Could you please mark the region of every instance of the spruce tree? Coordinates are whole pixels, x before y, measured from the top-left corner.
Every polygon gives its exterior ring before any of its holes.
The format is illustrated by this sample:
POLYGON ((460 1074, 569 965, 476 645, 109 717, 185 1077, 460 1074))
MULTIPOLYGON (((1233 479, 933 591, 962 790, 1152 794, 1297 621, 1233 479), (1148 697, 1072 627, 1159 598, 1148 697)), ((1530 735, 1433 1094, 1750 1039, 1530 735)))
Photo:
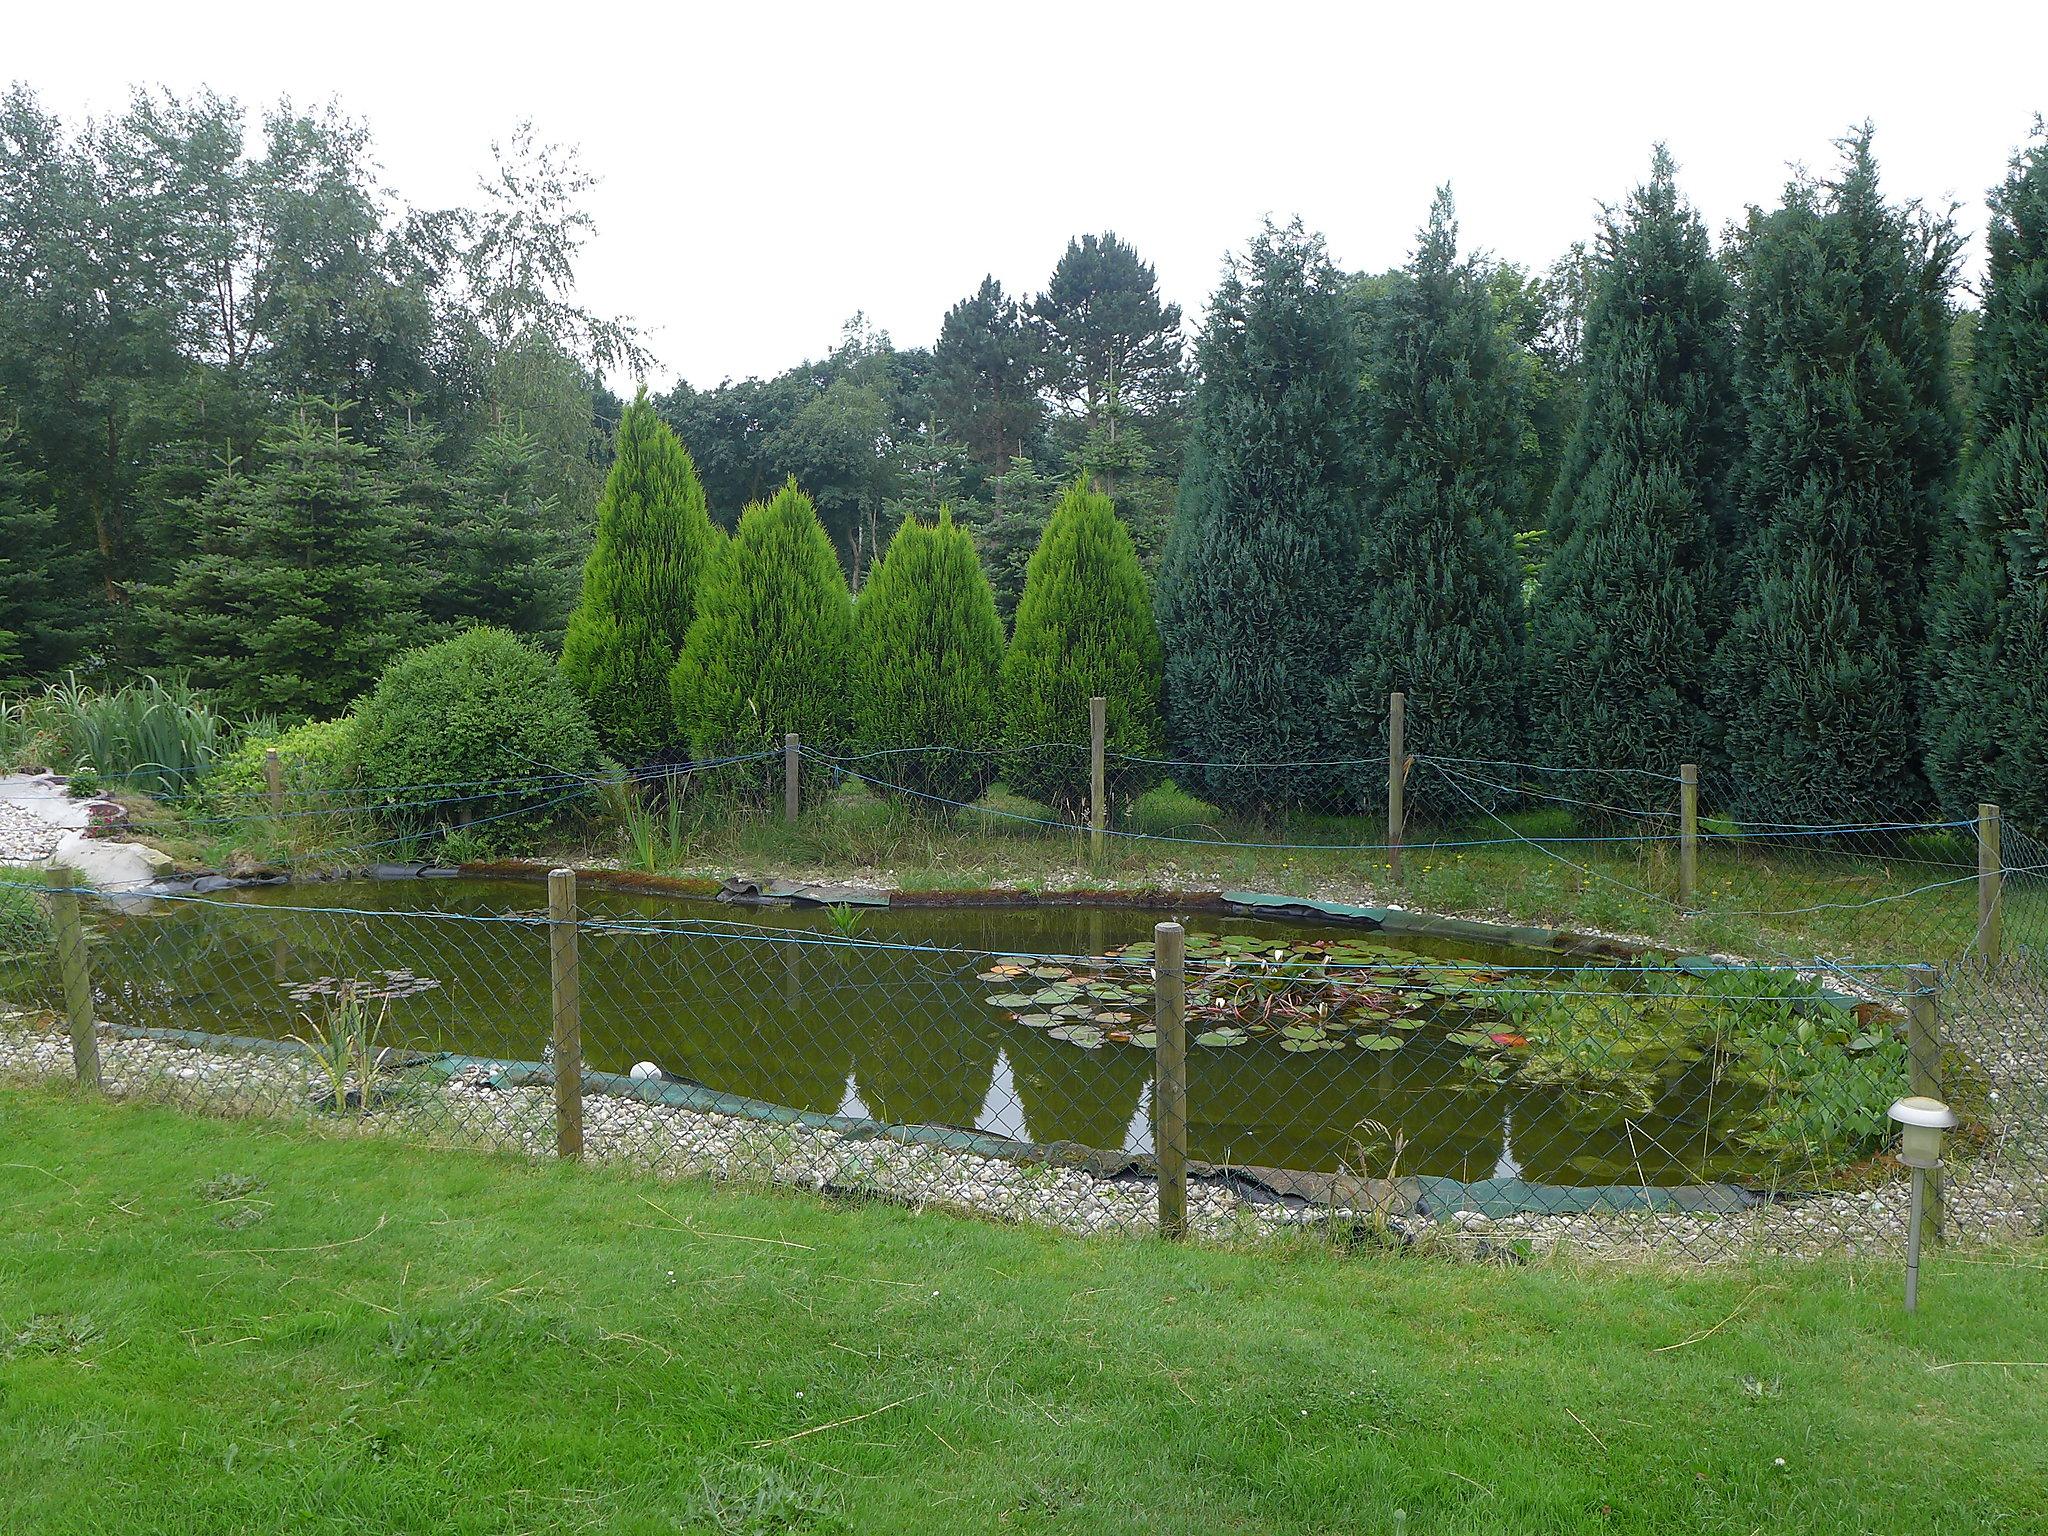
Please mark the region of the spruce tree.
POLYGON ((1948 528, 1937 583, 1930 595, 1926 749, 1929 776, 1944 808, 1971 815, 1978 800, 1993 800, 2007 815, 2038 826, 2048 822, 2048 129, 2037 119, 2034 141, 2014 158, 2005 183, 1991 194, 1987 279, 1974 339, 1970 393, 1974 451, 1948 528))
POLYGON ((567 614, 566 574, 559 555, 554 500, 537 489, 538 454, 535 439, 515 427, 497 427, 479 440, 469 463, 454 482, 450 500, 453 517, 445 531, 446 548, 440 560, 446 575, 429 606, 430 615, 456 625, 494 625, 551 646, 567 614))
POLYGON ((142 615, 158 637, 159 659, 189 671, 233 710, 305 717, 330 717, 373 683, 387 660, 420 633, 419 578, 405 556, 405 533, 377 471, 375 451, 347 436, 333 403, 308 401, 267 445, 266 462, 252 479, 232 469, 215 479, 196 510, 204 533, 198 554, 179 562, 167 584, 147 591, 142 615))
MULTIPOLYGON (((853 602, 833 545, 810 501, 791 479, 770 502, 746 509, 730 542, 719 551, 700 592, 697 611, 670 679, 676 728, 697 761, 770 751, 781 746, 785 733, 797 732, 805 744, 830 752, 844 745, 848 723, 848 670, 853 602)), ((782 781, 780 760, 742 766, 720 776, 720 782, 764 798, 782 781)))
POLYGON ((1830 182, 1795 181, 1778 211, 1752 213, 1736 250, 1743 305, 1739 367, 1748 435, 1739 495, 1740 570, 1736 610, 1720 654, 1719 690, 1731 802, 1752 820, 1829 821, 1912 812, 1922 795, 1914 701, 1925 575, 1938 512, 1953 475, 1958 431, 1949 391, 1947 294, 1959 245, 1949 218, 1884 203, 1867 127, 1845 140, 1842 171, 1830 182))
POLYGON ((1071 817, 1088 808, 1090 698, 1105 698, 1108 793, 1121 803, 1158 780, 1162 746, 1161 691, 1162 649, 1146 581, 1131 538, 1108 497, 1077 485, 1069 489, 1054 510, 1027 568, 1011 641, 1002 663, 1002 696, 1008 753, 1002 775, 1009 786, 1071 817))
POLYGON ((1737 445, 1732 292, 1700 217, 1678 197, 1672 158, 1659 146, 1648 182, 1634 191, 1623 215, 1605 221, 1585 336, 1580 410, 1549 524, 1568 531, 1550 551, 1530 611, 1531 743, 1542 762, 1663 772, 1710 756, 1711 650, 1725 624, 1722 537, 1737 445))
POLYGON ((67 596, 84 577, 83 561, 62 542, 55 508, 49 505, 42 477, 24 467, 10 450, 6 436, 0 433, 0 684, 52 674, 74 657, 83 639, 76 606, 67 596))
POLYGON ((615 457, 597 506, 595 543, 584 568, 581 597, 567 624, 561 656, 562 671, 586 702, 606 749, 627 762, 644 761, 675 740, 668 679, 697 610, 706 570, 720 543, 689 453, 652 407, 643 388, 625 411, 616 434, 615 457))
POLYGON ((922 796, 961 801, 976 800, 993 777, 996 759, 992 753, 999 725, 998 690, 1005 641, 990 584, 979 563, 972 538, 943 507, 934 525, 906 519, 855 601, 852 637, 850 740, 857 750, 873 753, 901 747, 915 750, 878 758, 866 767, 871 776, 922 796))
POLYGON ((1334 786, 1328 771, 1226 765, 1323 760, 1343 755, 1328 706, 1329 680, 1341 670, 1344 631, 1358 601, 1361 504, 1355 445, 1358 355, 1343 283, 1326 256, 1324 242, 1297 223, 1266 227, 1226 270, 1196 351, 1200 376, 1178 505, 1164 556, 1158 599, 1164 645, 1167 733, 1176 755, 1196 763, 1178 777, 1202 795, 1235 807, 1285 806, 1324 799, 1334 786))
MULTIPOLYGON (((1414 753, 1480 759, 1513 759, 1521 753, 1522 579, 1510 519, 1524 505, 1525 372, 1503 335, 1483 264, 1457 252, 1457 227, 1448 188, 1438 192, 1411 262, 1387 284, 1368 312, 1363 416, 1369 493, 1363 546, 1365 586, 1335 701, 1353 746, 1378 739, 1390 691, 1403 691, 1409 698, 1408 743, 1414 753)), ((1415 774, 1407 800, 1414 812, 1463 809, 1469 796, 1490 804, 1496 794, 1475 785, 1461 793, 1435 775, 1415 774)))

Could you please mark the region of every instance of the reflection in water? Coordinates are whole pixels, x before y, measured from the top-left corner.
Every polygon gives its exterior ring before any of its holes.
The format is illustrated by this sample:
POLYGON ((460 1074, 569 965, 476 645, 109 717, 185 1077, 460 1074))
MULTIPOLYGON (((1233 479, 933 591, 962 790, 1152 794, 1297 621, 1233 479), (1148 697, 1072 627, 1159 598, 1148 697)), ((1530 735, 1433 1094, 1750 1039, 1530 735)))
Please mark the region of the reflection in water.
MULTIPOLYGON (((860 946, 833 941, 823 912, 732 907, 585 890, 585 914, 689 924, 684 931, 586 930, 581 947, 585 1055, 592 1069, 622 1072, 641 1058, 719 1090, 809 1110, 960 1127, 1013 1138, 1140 1152, 1151 1149, 1151 1053, 1124 1045, 1087 1052, 1020 1025, 988 1004, 981 952, 1096 953, 1150 934, 1152 914, 1105 908, 894 909, 867 913, 860 946)), ((395 1003, 381 1027, 383 1043, 511 1059, 538 1059, 550 1028, 546 930, 523 923, 446 921, 407 913, 534 914, 542 901, 539 886, 507 882, 344 882, 246 891, 205 903, 158 902, 156 914, 106 916, 92 958, 104 1015, 113 1021, 274 1036, 308 1031, 285 986, 404 967, 442 985, 395 1003)), ((1472 1179, 1509 1175, 1556 1183, 1685 1182, 1740 1168, 1740 1156, 1699 1113, 1712 1085, 1704 1062, 1666 1084, 1649 1114, 1585 1095, 1501 1086, 1460 1070, 1461 1050, 1419 1033, 1394 1052, 1283 1052, 1267 1043, 1189 1053, 1190 1154, 1201 1162, 1384 1169, 1378 1125, 1401 1136, 1400 1169, 1472 1179)), ((1437 958, 1528 963, 1540 957, 1418 941, 1406 947, 1437 958)), ((1301 936, 1312 927, 1203 916, 1197 930, 1301 936)))

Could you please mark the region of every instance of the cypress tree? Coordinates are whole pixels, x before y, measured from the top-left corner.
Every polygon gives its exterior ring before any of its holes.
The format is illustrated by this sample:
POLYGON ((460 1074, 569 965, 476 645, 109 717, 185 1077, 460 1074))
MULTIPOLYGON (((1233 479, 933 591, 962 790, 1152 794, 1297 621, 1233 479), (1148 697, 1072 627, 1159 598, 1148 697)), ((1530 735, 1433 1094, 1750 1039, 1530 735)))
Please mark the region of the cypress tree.
POLYGON ((1945 540, 1940 579, 1931 595, 1927 737, 1927 770, 1944 807, 1968 815, 1978 800, 1993 800, 2009 815, 2038 825, 2048 821, 2048 130, 2037 118, 2034 142, 2015 156, 2004 184, 1991 194, 1987 281, 1975 334, 1971 395, 1974 451, 1945 540))
POLYGON ((1354 444, 1359 358, 1344 289, 1320 238, 1296 223, 1282 229, 1269 224, 1227 268, 1196 350, 1200 375, 1179 500, 1164 559, 1157 604, 1164 642, 1167 727, 1176 755, 1196 761, 1180 778, 1209 798, 1236 807, 1283 806, 1321 798, 1333 787, 1326 770, 1280 773, 1266 767, 1198 766, 1326 759, 1341 755, 1328 707, 1329 681, 1341 667, 1343 634, 1357 601, 1362 515, 1354 444))
MULTIPOLYGON (((844 742, 848 722, 847 679, 853 603, 838 557, 813 505, 791 479, 770 502, 747 508, 730 542, 721 549, 705 580, 692 624, 670 678, 676 727, 697 760, 768 751, 794 730, 806 744, 833 751, 844 742)), ((743 766, 721 776, 721 781, 766 798, 781 781, 780 762, 743 766)))
POLYGON ((1606 219, 1584 341, 1584 383, 1579 416, 1549 522, 1566 533, 1546 561, 1530 613, 1531 742, 1543 762, 1666 772, 1709 755, 1712 648, 1725 624, 1721 544, 1736 453, 1732 291, 1700 218, 1677 194, 1673 161, 1659 146, 1649 181, 1632 194, 1623 217, 1606 219))
MULTIPOLYGON (((1125 757, 1156 758, 1162 753, 1161 685, 1162 647, 1144 574, 1131 538, 1108 497, 1075 484, 1057 504, 1027 568, 1012 638, 1002 665, 1002 695, 1007 743, 1017 750, 1006 760, 1003 776, 1010 786, 1071 816, 1087 808, 1089 699, 1104 696, 1107 749, 1125 757)), ((1158 779, 1156 765, 1110 759, 1107 786, 1113 800, 1125 800, 1158 779)))
POLYGON ((606 749, 630 763, 653 756, 674 741, 669 677, 696 612, 707 567, 719 543, 693 463, 682 443, 658 416, 643 388, 623 415, 616 436, 615 457, 597 506, 595 543, 584 568, 581 597, 567 624, 561 658, 562 671, 586 702, 606 749))
POLYGON ((229 710, 324 718, 334 714, 373 682, 387 660, 420 632, 420 578, 404 556, 405 531, 377 471, 375 451, 344 433, 332 402, 304 402, 288 426, 269 441, 267 460, 253 479, 231 470, 216 479, 200 503, 198 521, 206 529, 197 554, 179 562, 167 584, 149 591, 142 610, 158 637, 160 656, 216 691, 229 710))
POLYGON ((990 584, 979 563, 971 537, 942 506, 936 525, 906 519, 862 590, 854 608, 850 683, 852 744, 865 753, 894 748, 956 748, 961 750, 921 750, 880 759, 870 766, 873 776, 920 795, 970 802, 982 793, 993 774, 1004 636, 990 584))
MULTIPOLYGON (((1520 750, 1523 623, 1520 571, 1510 518, 1523 504, 1524 372, 1503 335, 1481 263, 1457 253, 1457 228, 1448 188, 1438 192, 1412 260, 1387 285, 1367 316, 1368 348, 1363 406, 1369 500, 1363 545, 1366 588, 1350 643, 1348 672, 1336 695, 1354 743, 1376 737, 1391 690, 1410 697, 1409 745, 1418 753, 1486 759, 1513 759, 1520 750)), ((1463 806, 1464 798, 1427 774, 1412 777, 1408 803, 1417 810, 1463 806)))
POLYGON ((1949 390, 1947 292, 1959 246, 1950 218, 1883 202, 1867 126, 1844 142, 1845 162, 1835 181, 1793 183, 1777 212, 1752 212, 1736 252, 1743 304, 1739 366, 1747 432, 1739 514, 1741 570, 1734 616, 1720 655, 1721 709, 1732 803, 1754 819, 1818 822, 1913 810, 1922 791, 1912 684, 1920 650, 1924 571, 1957 450, 1957 426, 1949 390))

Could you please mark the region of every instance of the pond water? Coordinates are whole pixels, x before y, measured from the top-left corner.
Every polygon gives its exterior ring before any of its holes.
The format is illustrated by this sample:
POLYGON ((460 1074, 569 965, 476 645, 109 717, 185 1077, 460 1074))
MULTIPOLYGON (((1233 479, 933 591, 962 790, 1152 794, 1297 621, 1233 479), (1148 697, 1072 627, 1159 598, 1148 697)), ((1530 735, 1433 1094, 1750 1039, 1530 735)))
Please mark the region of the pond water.
MULTIPOLYGON (((988 981, 989 951, 1092 956, 1148 939, 1160 913, 1104 908, 909 908, 861 910, 855 948, 846 945, 826 910, 744 907, 604 891, 584 886, 583 916, 624 920, 622 930, 581 934, 582 1014, 587 1066, 621 1073, 642 1059, 718 1090, 800 1108, 1137 1152, 1150 1151, 1151 1050, 1112 1040, 1086 1050, 989 1002, 1021 983, 988 981)), ((1403 1138, 1398 1170, 1471 1180, 1510 1175, 1553 1184, 1680 1183, 1739 1176, 1759 1166, 1736 1137, 1744 1105, 1704 1060, 1665 1065, 1647 1102, 1487 1078, 1442 1029, 1409 1024, 1398 1049, 1288 1048, 1277 1032, 1226 1048, 1190 1047, 1190 1154, 1205 1162, 1385 1173, 1391 1148, 1369 1121, 1403 1138)), ((308 1033, 322 978, 407 974, 437 985, 398 985, 379 1038, 403 1046, 523 1060, 538 1059, 549 1034, 549 959, 544 928, 459 918, 539 913, 545 890, 534 883, 423 880, 252 888, 101 919, 91 958, 103 1016, 115 1022, 271 1036, 308 1033)), ((1574 967, 1553 954, 1394 938, 1347 927, 1194 914, 1189 935, 1374 944, 1429 965, 1574 967)))

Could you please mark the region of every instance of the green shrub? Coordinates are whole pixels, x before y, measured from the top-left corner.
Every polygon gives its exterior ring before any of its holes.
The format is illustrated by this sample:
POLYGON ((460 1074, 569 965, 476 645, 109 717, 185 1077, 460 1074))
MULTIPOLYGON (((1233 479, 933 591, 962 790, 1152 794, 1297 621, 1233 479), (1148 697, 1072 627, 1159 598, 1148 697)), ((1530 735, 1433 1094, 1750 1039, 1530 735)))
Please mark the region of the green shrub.
POLYGON ((216 814, 256 813, 263 810, 267 787, 265 755, 273 747, 278 753, 288 805, 295 799, 310 803, 332 800, 356 782, 358 720, 353 712, 334 720, 308 722, 278 733, 253 734, 214 765, 202 782, 201 799, 216 814))
MULTIPOLYGON (((1162 753, 1161 690, 1162 651, 1143 572, 1128 531, 1115 513, 1110 498, 1075 485, 1057 505, 1029 565, 1011 642, 1001 670, 1006 741, 1013 747, 1033 747, 1006 757, 1002 776, 1011 787, 1074 817, 1086 811, 1088 789, 1089 699, 1104 696, 1109 752, 1156 759, 1162 753), (1071 744, 1063 751, 1044 744, 1071 744)), ((1110 759, 1107 787, 1114 803, 1133 797, 1160 777, 1157 765, 1110 759)))
POLYGON ((672 430, 659 419, 643 390, 625 413, 617 433, 616 455, 598 504, 595 543, 585 567, 581 597, 564 634, 561 671, 584 700, 606 749, 632 762, 647 759, 673 743, 669 677, 698 606, 705 577, 723 540, 708 514, 705 496, 690 456, 672 430))
POLYGON ((586 779, 605 768, 595 731, 577 693, 539 653, 505 630, 479 628, 395 659, 357 713, 357 765, 366 804, 379 806, 381 820, 395 832, 421 832, 466 826, 482 844, 496 846, 588 813, 592 802, 586 779))
POLYGON ((993 774, 1000 683, 1004 638, 992 591, 968 533, 942 508, 936 526, 906 520, 854 605, 850 683, 852 745, 861 752, 930 747, 965 749, 907 752, 863 764, 863 771, 918 795, 971 802, 985 790, 993 774))
MULTIPOLYGON (((677 725, 698 761, 769 750, 793 730, 807 743, 830 749, 844 742, 847 722, 847 666, 853 605, 837 556, 809 498, 791 480, 770 502, 748 508, 712 570, 671 681, 677 725)), ((717 782, 748 793, 766 795, 782 780, 777 763, 744 766, 719 775, 717 782)))
POLYGON ((42 897, 25 878, 12 871, 0 870, 0 960, 15 959, 35 955, 45 950, 53 940, 46 907, 42 897))

